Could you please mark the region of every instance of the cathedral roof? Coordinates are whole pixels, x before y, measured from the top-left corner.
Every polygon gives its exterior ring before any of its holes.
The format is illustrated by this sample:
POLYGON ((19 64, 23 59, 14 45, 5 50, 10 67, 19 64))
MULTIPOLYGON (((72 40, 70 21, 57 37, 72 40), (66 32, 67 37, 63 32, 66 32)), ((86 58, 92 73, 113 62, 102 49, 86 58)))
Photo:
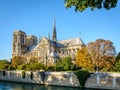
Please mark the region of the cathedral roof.
POLYGON ((38 44, 30 46, 29 47, 28 49, 30 50, 33 50, 37 45, 38 44))
POLYGON ((48 38, 46 37, 42 37, 38 43, 34 45, 28 47, 30 48, 27 49, 32 50, 34 50, 38 48, 41 43, 41 41, 44 45, 47 41, 48 43, 48 38), (45 42, 42 42, 43 39, 45 42))
MULTIPOLYGON (((71 39, 61 40, 56 43, 55 46, 59 47, 70 46, 74 46, 78 45, 82 46, 80 45, 85 45, 83 41, 79 38, 73 38, 71 39)), ((29 49, 30 50, 36 49, 38 46, 39 48, 39 46, 41 43, 43 39, 48 41, 48 38, 44 37, 43 37, 37 45, 30 46, 29 49)), ((54 41, 50 40, 50 43, 53 44, 53 42, 54 41)), ((53 55, 55 53, 50 54, 53 55)), ((44 41, 44 43, 45 43, 45 42, 44 41)))
POLYGON ((56 46, 60 47, 63 46, 67 46, 80 45, 85 45, 83 41, 79 38, 75 38, 71 39, 63 40, 58 41, 58 45, 56 46))

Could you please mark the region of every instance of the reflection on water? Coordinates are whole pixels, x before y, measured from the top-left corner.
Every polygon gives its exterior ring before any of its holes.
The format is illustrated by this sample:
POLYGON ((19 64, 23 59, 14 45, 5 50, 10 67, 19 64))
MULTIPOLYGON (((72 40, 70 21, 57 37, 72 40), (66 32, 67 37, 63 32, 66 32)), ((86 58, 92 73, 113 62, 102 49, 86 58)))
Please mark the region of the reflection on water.
MULTIPOLYGON (((8 82, 0 81, 0 90, 80 90, 80 88, 76 88, 64 87, 50 86, 38 85, 30 84, 26 84, 14 83, 8 82)), ((85 90, 93 90, 91 89, 84 89, 85 90)), ((83 89, 82 89, 82 90, 83 90, 83 89)))

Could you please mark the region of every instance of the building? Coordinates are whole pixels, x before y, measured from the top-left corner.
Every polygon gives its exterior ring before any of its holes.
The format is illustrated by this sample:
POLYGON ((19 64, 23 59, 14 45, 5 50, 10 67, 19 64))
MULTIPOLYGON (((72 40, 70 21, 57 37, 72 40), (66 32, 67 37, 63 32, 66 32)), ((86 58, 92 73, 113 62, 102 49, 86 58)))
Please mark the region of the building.
POLYGON ((52 35, 52 39, 50 39, 50 35, 48 35, 48 37, 43 36, 42 38, 38 40, 39 39, 35 36, 31 35, 32 36, 27 36, 26 33, 20 30, 15 31, 13 35, 13 43, 12 58, 16 56, 20 56, 26 58, 26 62, 24 63, 29 63, 31 59, 32 58, 33 58, 38 62, 40 62, 48 66, 48 65, 52 65, 56 63, 56 61, 60 59, 61 58, 69 56, 74 60, 76 55, 76 53, 81 47, 85 45, 83 41, 79 38, 75 38, 71 39, 71 38, 66 40, 62 40, 58 41, 57 39, 56 24, 54 19, 53 31, 52 35))

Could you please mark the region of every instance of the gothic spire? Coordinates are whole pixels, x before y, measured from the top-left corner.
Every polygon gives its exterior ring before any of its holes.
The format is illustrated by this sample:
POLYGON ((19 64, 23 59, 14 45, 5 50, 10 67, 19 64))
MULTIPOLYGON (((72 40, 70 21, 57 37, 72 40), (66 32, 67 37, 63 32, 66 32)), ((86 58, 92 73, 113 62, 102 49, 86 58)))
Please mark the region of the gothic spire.
POLYGON ((50 33, 48 33, 48 39, 50 42, 50 33))
POLYGON ((52 40, 56 42, 57 41, 56 34, 56 21, 54 16, 53 28, 52 39, 52 40))

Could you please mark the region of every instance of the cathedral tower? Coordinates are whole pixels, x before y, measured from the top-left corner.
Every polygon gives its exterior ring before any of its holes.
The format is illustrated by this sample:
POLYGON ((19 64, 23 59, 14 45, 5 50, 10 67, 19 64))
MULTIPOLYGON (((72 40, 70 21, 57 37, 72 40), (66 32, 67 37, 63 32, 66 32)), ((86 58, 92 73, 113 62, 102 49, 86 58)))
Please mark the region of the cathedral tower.
POLYGON ((12 57, 16 56, 20 56, 24 54, 25 54, 26 50, 27 50, 26 43, 26 33, 22 31, 18 30, 20 31, 15 31, 13 35, 13 46, 12 57))

